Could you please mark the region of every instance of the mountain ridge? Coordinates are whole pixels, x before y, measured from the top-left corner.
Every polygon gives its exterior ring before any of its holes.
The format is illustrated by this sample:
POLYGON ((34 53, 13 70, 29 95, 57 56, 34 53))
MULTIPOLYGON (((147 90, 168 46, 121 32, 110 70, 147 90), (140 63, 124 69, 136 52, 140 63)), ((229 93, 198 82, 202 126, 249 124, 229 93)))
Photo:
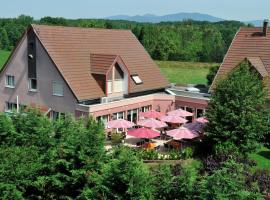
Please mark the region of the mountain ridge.
MULTIPOLYGON (((163 15, 161 16, 148 13, 143 15, 132 15, 134 16, 126 15, 116 15, 104 18, 106 19, 115 20, 122 20, 138 22, 145 23, 151 23, 170 22, 174 22, 188 20, 200 21, 217 22, 224 21, 228 21, 228 20, 213 16, 212 15, 195 12, 179 12, 179 13, 163 15)), ((251 20, 247 21, 241 21, 247 24, 251 24, 255 26, 261 26, 263 21, 264 20, 251 20)))

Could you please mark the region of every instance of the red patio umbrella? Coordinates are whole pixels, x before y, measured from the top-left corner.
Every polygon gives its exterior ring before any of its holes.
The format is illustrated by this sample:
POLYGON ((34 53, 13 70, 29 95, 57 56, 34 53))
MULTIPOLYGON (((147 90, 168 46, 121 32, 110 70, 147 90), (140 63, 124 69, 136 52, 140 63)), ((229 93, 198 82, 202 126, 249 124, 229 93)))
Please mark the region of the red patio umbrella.
POLYGON ((167 126, 167 124, 163 122, 152 118, 147 118, 149 119, 146 119, 138 121, 137 125, 150 128, 163 128, 167 126))
POLYGON ((136 125, 132 122, 122 119, 116 119, 118 120, 113 120, 108 122, 107 124, 107 128, 130 128, 136 125))
POLYGON ((168 116, 164 116, 160 118, 161 120, 162 121, 172 123, 179 124, 183 124, 187 122, 188 120, 185 119, 181 117, 174 115, 166 115, 168 116))
POLYGON ((178 110, 171 111, 166 114, 170 115, 174 115, 182 117, 186 117, 193 116, 193 113, 186 111, 182 109, 176 109, 178 110))
POLYGON ((196 121, 197 122, 204 124, 209 122, 209 120, 205 117, 199 117, 201 118, 197 118, 196 121))
POLYGON ((142 112, 141 111, 140 116, 142 116, 146 118, 159 118, 163 116, 164 116, 164 114, 160 112, 153 110, 151 110, 146 112, 142 112))
POLYGON ((167 135, 173 137, 173 139, 177 140, 186 139, 192 139, 198 137, 199 137, 199 135, 195 133, 184 127, 181 127, 181 128, 168 131, 167 130, 167 135))
POLYGON ((139 129, 129 130, 127 133, 128 135, 133 136, 139 138, 143 138, 150 139, 160 136, 160 135, 161 134, 156 131, 146 128, 137 128, 139 129))

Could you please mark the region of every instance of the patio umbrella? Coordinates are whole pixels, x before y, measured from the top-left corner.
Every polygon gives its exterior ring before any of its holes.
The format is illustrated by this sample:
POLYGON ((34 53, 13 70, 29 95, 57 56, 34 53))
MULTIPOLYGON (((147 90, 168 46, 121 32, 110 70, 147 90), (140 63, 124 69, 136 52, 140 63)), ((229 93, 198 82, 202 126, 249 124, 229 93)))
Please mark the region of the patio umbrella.
POLYGON ((171 123, 180 124, 185 124, 188 120, 185 119, 181 117, 174 115, 166 115, 168 116, 164 116, 160 118, 161 120, 162 121, 171 123))
POLYGON ((150 128, 162 128, 167 126, 167 124, 163 122, 152 118, 147 118, 149 119, 146 119, 138 121, 137 125, 150 128))
POLYGON ((174 115, 182 117, 186 117, 193 116, 193 113, 186 111, 182 109, 176 109, 178 110, 171 111, 166 114, 170 115, 174 115))
POLYGON ((197 118, 196 121, 197 122, 204 124, 209 122, 209 120, 205 117, 199 117, 201 118, 197 118))
POLYGON ((160 136, 160 135, 161 134, 156 131, 146 128, 139 128, 137 129, 129 130, 127 133, 127 135, 133 136, 139 138, 143 138, 150 139, 160 136))
POLYGON ((181 127, 181 128, 168 131, 167 130, 167 135, 173 137, 173 139, 177 140, 186 139, 192 139, 198 137, 199 135, 195 133, 184 127, 181 127))
POLYGON ((189 123, 184 125, 184 127, 188 129, 193 132, 198 133, 203 133, 204 131, 204 127, 205 125, 201 123, 195 122, 193 123, 189 123))
POLYGON ((130 128, 136 125, 132 122, 122 119, 116 119, 118 120, 113 120, 108 122, 107 124, 107 128, 130 128))
POLYGON ((164 116, 164 114, 160 112, 153 110, 151 110, 146 112, 142 112, 141 111, 140 116, 142 116, 146 118, 159 118, 163 116, 164 116))

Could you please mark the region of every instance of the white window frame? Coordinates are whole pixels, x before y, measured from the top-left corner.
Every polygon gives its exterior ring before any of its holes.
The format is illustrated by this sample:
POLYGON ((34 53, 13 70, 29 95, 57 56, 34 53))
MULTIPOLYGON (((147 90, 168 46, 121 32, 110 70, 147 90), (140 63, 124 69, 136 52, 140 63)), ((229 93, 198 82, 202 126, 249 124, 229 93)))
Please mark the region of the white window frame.
POLYGON ((57 81, 53 81, 52 84, 52 94, 53 96, 57 96, 61 97, 64 96, 64 87, 62 83, 57 81), (58 92, 56 91, 55 91, 55 87, 54 87, 57 83, 59 87, 60 85, 62 88, 61 87, 62 93, 60 94, 55 92, 58 92))
POLYGON ((15 84, 16 84, 15 81, 15 76, 14 75, 6 74, 5 79, 5 87, 10 88, 15 88, 15 84), (8 81, 9 82, 8 78, 11 77, 13 78, 13 83, 14 85, 9 85, 8 81))
POLYGON ((37 83, 37 79, 33 78, 29 78, 28 81, 28 87, 29 91, 33 92, 37 92, 38 88, 37 83), (36 87, 37 85, 36 89, 33 89, 32 86, 32 80, 36 80, 36 87))

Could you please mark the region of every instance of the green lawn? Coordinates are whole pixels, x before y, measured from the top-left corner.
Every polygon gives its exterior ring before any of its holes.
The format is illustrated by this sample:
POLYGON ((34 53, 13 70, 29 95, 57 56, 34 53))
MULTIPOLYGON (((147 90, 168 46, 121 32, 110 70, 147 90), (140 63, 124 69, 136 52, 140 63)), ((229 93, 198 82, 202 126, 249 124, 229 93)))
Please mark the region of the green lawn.
POLYGON ((266 169, 270 170, 270 150, 265 147, 261 147, 256 153, 250 154, 250 158, 256 161, 257 165, 255 168, 256 169, 266 169))
POLYGON ((171 83, 184 84, 206 84, 207 82, 206 75, 208 74, 210 67, 214 65, 219 65, 214 63, 209 63, 189 62, 169 61, 156 61, 157 64, 160 68, 162 72, 168 79, 171 83))
POLYGON ((4 64, 9 56, 10 54, 10 52, 9 51, 1 50, 0 51, 0 70, 4 64))

